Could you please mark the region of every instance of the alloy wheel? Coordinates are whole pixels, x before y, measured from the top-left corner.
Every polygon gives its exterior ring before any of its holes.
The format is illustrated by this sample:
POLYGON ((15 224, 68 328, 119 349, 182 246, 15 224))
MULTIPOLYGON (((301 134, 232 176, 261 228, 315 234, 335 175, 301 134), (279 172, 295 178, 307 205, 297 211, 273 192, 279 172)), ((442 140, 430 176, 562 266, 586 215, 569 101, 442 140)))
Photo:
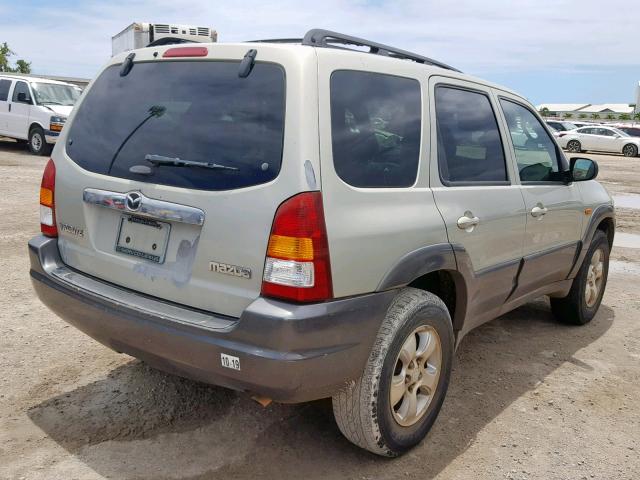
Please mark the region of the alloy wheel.
POLYGON ((577 153, 580 151, 580 144, 576 141, 570 141, 568 145, 568 149, 570 152, 577 153))
POLYGON ((434 397, 440 375, 442 363, 442 346, 439 336, 434 328, 426 325, 417 328, 406 338, 396 359, 390 390, 390 401, 393 417, 398 424, 405 427, 411 426, 418 422, 425 414, 434 397))
POLYGON ((630 157, 636 155, 636 150, 634 146, 632 145, 626 145, 623 150, 623 154, 630 157))
POLYGON ((587 277, 585 288, 585 302, 588 308, 592 308, 597 302, 601 290, 604 277, 604 254, 601 248, 594 251, 588 268, 587 277))

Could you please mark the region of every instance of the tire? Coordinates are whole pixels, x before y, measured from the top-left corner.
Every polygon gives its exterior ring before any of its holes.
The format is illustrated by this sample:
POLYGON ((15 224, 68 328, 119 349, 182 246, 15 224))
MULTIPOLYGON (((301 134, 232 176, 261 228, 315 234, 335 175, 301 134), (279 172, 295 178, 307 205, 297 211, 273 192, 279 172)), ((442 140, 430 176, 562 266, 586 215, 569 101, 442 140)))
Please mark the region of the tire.
POLYGON ((432 293, 413 288, 405 288, 394 299, 380 328, 362 376, 339 392, 332 398, 334 415, 339 428, 345 437, 358 446, 379 455, 393 457, 400 455, 419 443, 426 435, 435 421, 444 400, 449 383, 454 349, 454 336, 449 313, 443 301, 432 293), (410 415, 411 397, 416 399, 416 415, 410 415), (409 362, 406 353, 411 351, 413 342, 416 346, 413 360, 409 362), (391 396, 392 392, 400 399, 393 406, 391 396), (400 380, 392 390, 393 378, 400 380), (400 398, 396 395, 401 391, 405 392, 400 398), (425 365, 425 369, 420 368, 421 363, 425 365))
POLYGON ((638 148, 636 145, 632 144, 628 144, 623 147, 622 153, 627 157, 637 157, 638 155, 638 148))
POLYGON ((582 152, 581 143, 577 140, 570 140, 567 144, 567 149, 569 152, 576 153, 580 153, 582 152))
POLYGON ((29 131, 28 145, 30 152, 35 155, 49 155, 52 149, 52 146, 46 143, 44 132, 41 127, 34 127, 29 131))
POLYGON ((599 309, 606 286, 608 274, 610 248, 607 236, 603 231, 597 230, 581 267, 574 280, 569 294, 563 298, 550 298, 552 312, 559 322, 575 325, 584 325, 591 321, 599 309), (589 282, 597 287, 597 293, 587 293, 587 286, 589 282), (592 266, 597 257, 601 263, 599 278, 597 273, 598 267, 592 266))

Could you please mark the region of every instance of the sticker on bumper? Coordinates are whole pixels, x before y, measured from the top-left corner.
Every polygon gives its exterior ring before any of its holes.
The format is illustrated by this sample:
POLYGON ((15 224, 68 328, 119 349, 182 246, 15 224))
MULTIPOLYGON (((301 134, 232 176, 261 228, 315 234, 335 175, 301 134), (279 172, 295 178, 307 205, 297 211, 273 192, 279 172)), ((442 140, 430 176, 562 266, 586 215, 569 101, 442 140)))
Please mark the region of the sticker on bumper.
POLYGON ((222 353, 221 354, 221 363, 222 367, 227 368, 228 368, 240 371, 241 370, 240 365, 240 361, 238 357, 233 356, 222 353))

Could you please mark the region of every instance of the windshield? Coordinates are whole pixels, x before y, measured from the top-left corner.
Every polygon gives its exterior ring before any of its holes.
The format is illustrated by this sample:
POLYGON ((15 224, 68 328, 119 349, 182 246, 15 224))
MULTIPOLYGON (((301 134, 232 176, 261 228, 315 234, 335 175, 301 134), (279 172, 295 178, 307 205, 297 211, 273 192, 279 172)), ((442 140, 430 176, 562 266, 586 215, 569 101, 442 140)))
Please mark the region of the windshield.
POLYGON ((31 84, 35 98, 37 104, 42 105, 52 104, 54 105, 73 106, 80 96, 81 90, 77 87, 67 85, 35 82, 31 84))
POLYGON ((568 130, 572 130, 578 128, 578 126, 570 122, 563 122, 563 126, 568 130))
POLYGON ((285 109, 285 74, 282 66, 257 62, 247 78, 238 77, 239 63, 230 61, 161 61, 135 64, 126 76, 120 76, 121 65, 110 66, 97 78, 79 107, 67 138, 66 149, 70 157, 82 167, 93 172, 145 182, 204 190, 227 190, 265 183, 274 179, 279 174, 282 156, 285 109), (207 164, 219 166, 206 169, 207 164))

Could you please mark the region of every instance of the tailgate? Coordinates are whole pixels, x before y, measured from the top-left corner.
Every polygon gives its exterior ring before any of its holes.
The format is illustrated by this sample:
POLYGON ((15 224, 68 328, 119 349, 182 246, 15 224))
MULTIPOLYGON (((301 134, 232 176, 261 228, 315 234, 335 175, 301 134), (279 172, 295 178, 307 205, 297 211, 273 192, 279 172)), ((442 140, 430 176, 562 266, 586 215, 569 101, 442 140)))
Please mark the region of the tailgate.
POLYGON ((310 49, 302 56, 293 56, 285 49, 259 48, 259 58, 271 57, 267 63, 257 62, 248 78, 238 78, 237 70, 247 46, 207 46, 209 58, 185 61, 160 60, 135 64, 128 74, 121 77, 119 64, 108 66, 93 84, 65 130, 53 157, 56 164, 56 213, 61 257, 67 265, 101 279, 145 294, 211 312, 237 317, 259 295, 269 234, 276 209, 283 200, 303 190, 309 190, 301 158, 317 165, 317 142, 291 142, 303 130, 317 132, 313 114, 315 94, 310 96, 310 105, 296 95, 302 63, 315 73, 310 49))

